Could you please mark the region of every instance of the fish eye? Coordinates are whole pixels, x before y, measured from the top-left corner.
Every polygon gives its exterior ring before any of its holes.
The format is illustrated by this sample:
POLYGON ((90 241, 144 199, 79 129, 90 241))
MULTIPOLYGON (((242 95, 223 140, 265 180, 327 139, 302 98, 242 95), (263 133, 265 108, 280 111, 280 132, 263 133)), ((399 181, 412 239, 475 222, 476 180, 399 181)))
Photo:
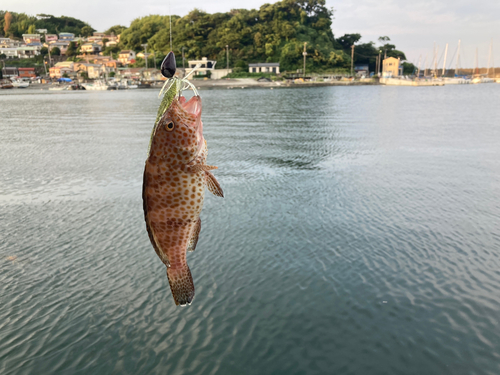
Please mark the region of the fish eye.
POLYGON ((169 132, 174 130, 175 126, 173 122, 171 121, 167 123, 165 127, 168 132, 169 130, 169 132))

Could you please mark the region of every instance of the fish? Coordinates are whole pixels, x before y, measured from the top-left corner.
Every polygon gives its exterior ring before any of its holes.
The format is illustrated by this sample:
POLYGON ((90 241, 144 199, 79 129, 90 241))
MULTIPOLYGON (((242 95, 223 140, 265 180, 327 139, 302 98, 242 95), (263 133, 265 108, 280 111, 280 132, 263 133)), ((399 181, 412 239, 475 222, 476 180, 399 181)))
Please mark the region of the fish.
POLYGON ((147 232, 156 254, 167 267, 167 275, 171 291, 175 304, 183 306, 191 304, 195 294, 195 289, 191 271, 187 263, 187 253, 196 249, 201 228, 200 214, 202 210, 206 188, 216 196, 225 197, 219 182, 211 172, 218 167, 206 164, 208 152, 207 143, 203 136, 203 124, 201 120, 202 104, 200 95, 195 95, 189 100, 179 94, 180 80, 174 80, 170 89, 165 95, 165 105, 161 106, 151 137, 149 152, 145 165, 143 180, 143 206, 147 232))

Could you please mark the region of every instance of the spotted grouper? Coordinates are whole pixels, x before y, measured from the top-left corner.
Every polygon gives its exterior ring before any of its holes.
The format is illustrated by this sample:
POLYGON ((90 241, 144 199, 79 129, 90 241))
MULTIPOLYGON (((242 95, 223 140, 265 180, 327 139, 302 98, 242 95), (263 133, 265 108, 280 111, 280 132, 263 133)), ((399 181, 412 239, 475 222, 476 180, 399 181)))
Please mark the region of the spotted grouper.
POLYGON ((203 134, 203 125, 201 119, 202 105, 200 96, 193 96, 188 102, 183 96, 173 98, 169 107, 159 119, 153 132, 149 155, 145 166, 143 186, 143 203, 146 225, 150 240, 158 256, 167 268, 167 274, 172 294, 176 305, 190 304, 195 294, 193 279, 186 258, 187 251, 195 250, 201 228, 200 214, 203 206, 205 186, 215 195, 223 197, 223 193, 218 182, 210 171, 218 167, 206 165, 207 147, 203 134))

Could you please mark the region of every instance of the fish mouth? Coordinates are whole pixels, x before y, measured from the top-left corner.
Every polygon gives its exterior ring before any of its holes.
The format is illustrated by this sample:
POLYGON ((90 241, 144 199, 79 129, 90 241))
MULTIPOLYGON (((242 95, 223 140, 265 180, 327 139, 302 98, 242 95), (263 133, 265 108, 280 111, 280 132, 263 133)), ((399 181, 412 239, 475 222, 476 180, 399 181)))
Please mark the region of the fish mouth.
POLYGON ((194 96, 187 102, 185 97, 179 97, 179 103, 182 109, 187 113, 195 117, 194 124, 187 125, 195 128, 197 146, 197 150, 195 158, 193 160, 199 155, 205 142, 203 135, 203 124, 201 120, 202 107, 201 96, 194 96))
POLYGON ((196 117, 198 121, 201 117, 202 108, 201 97, 199 96, 194 96, 188 101, 187 102, 185 97, 180 97, 179 102, 183 110, 192 115, 196 117))

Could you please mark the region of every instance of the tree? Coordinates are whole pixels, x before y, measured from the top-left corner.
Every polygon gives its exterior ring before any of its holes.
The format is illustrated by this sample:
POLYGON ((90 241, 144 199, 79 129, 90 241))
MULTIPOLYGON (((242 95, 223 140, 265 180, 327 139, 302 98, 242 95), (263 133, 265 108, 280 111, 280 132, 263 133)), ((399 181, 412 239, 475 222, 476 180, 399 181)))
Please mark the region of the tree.
POLYGON ((105 32, 106 35, 114 35, 116 36, 121 34, 126 28, 125 26, 117 25, 111 27, 107 30, 105 32))
POLYGON ((10 12, 6 12, 4 16, 4 30, 5 36, 8 36, 8 32, 10 28, 11 23, 13 18, 12 14, 10 12))
POLYGON ((357 33, 355 34, 346 34, 341 37, 336 39, 337 41, 341 46, 344 50, 348 50, 352 47, 351 46, 358 42, 361 38, 361 34, 357 33))
POLYGON ((4 60, 8 57, 3 53, 1 53, 0 56, 0 60, 4 60))
POLYGON ((93 35, 93 32, 96 30, 91 27, 87 25, 86 25, 81 28, 80 33, 83 37, 87 37, 93 35))
POLYGON ((53 47, 50 52, 51 52, 51 55, 55 56, 59 56, 61 53, 60 49, 57 47, 53 47))
POLYGON ((77 47, 76 42, 72 41, 70 43, 66 52, 66 55, 70 57, 75 56, 77 53, 77 47))
POLYGON ((40 54, 43 56, 48 54, 48 48, 46 47, 42 47, 40 51, 40 54))
POLYGON ((404 62, 402 63, 403 69, 403 74, 406 75, 411 75, 416 73, 417 68, 414 64, 406 62, 404 62))

